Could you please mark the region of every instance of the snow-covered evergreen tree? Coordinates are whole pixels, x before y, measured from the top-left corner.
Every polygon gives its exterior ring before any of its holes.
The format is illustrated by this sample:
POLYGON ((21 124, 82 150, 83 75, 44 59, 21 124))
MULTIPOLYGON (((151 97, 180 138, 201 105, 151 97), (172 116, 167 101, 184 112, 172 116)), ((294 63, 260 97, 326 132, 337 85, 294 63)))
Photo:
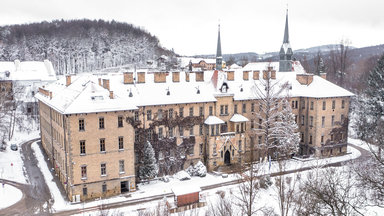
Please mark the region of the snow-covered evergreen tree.
POLYGON ((368 82, 368 86, 364 93, 366 94, 359 98, 359 104, 357 112, 359 119, 358 118, 357 131, 361 139, 375 141, 374 136, 376 136, 375 130, 377 129, 378 125, 384 116, 384 54, 379 60, 375 68, 369 73, 368 82))
POLYGON ((384 54, 379 60, 375 68, 370 73, 368 79, 368 86, 364 95, 359 97, 359 103, 356 107, 355 113, 357 114, 356 125, 356 130, 359 137, 371 144, 373 144, 371 150, 373 157, 355 165, 355 170, 360 181, 363 193, 367 195, 368 200, 377 205, 384 208, 384 156, 383 152, 384 146, 384 72, 384 54))
POLYGON ((284 98, 281 102, 282 105, 282 109, 279 113, 278 118, 275 124, 275 129, 273 133, 277 141, 276 146, 276 152, 281 156, 285 156, 290 155, 297 152, 298 150, 300 138, 299 132, 297 132, 298 127, 296 123, 295 118, 289 103, 288 98, 284 98))
POLYGON ((259 106, 252 116, 251 120, 255 123, 255 127, 250 134, 253 138, 255 147, 260 150, 261 154, 261 158, 264 159, 274 151, 272 150, 279 146, 279 143, 277 137, 280 137, 279 133, 281 125, 277 123, 280 115, 281 115, 281 111, 279 109, 282 105, 282 100, 284 93, 288 86, 288 83, 281 83, 271 77, 271 67, 267 72, 267 76, 263 76, 263 79, 260 79, 259 83, 255 83, 255 87, 253 89, 255 95, 259 100, 259 106))
POLYGON ((158 175, 158 166, 156 161, 154 149, 149 141, 147 141, 144 146, 143 151, 143 156, 141 159, 141 164, 139 170, 139 175, 140 179, 152 179, 158 175))

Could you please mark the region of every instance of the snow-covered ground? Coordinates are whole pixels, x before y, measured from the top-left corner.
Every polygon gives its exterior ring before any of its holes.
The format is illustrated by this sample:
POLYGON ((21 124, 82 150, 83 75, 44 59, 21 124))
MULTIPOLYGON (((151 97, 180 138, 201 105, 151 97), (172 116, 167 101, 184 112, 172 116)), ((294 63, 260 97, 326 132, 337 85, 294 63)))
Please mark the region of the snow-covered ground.
MULTIPOLYGON (((191 180, 181 181, 174 177, 170 177, 169 182, 157 181, 150 182, 149 184, 139 184, 137 192, 116 196, 111 198, 84 203, 73 204, 65 201, 53 179, 52 173, 48 168, 40 148, 35 142, 32 146, 35 155, 38 160, 38 164, 44 176, 54 201, 53 208, 54 212, 73 209, 79 209, 96 206, 102 204, 112 203, 122 201, 130 200, 169 193, 173 187, 178 187, 187 185, 200 186, 198 187, 231 181, 237 179, 237 175, 230 175, 226 178, 222 178, 219 174, 208 173, 206 177, 192 177, 191 180)), ((12 151, 8 148, 5 152, 0 152, 0 174, 3 178, 23 183, 27 183, 22 170, 23 169, 19 151, 12 151), (7 163, 14 161, 13 168, 7 163), (1 170, 5 171, 1 174, 1 170)), ((288 170, 298 169, 313 166, 319 166, 335 162, 347 161, 356 158, 360 156, 360 152, 352 147, 348 147, 349 154, 343 156, 320 159, 310 158, 304 161, 294 159, 287 161, 286 166, 288 170)), ((154 201, 109 211, 111 213, 123 212, 134 215, 137 213, 137 209, 146 209, 154 208, 158 205, 158 201, 154 201)), ((207 202, 216 202, 217 196, 216 192, 221 190, 226 191, 236 190, 237 186, 233 185, 209 190, 203 192, 207 198, 207 202)), ((38 137, 38 132, 34 132, 29 134, 21 134, 20 132, 12 142, 19 143, 38 137)), ((268 163, 263 164, 264 173, 273 173, 278 171, 278 164, 272 161, 270 172, 268 163)), ((263 200, 267 200, 271 196, 271 192, 264 191, 263 200)), ((361 143, 361 141, 349 139, 352 144, 361 143)), ((87 213, 87 215, 96 215, 100 213, 99 211, 87 213)), ((201 213, 205 212, 207 208, 203 208, 197 211, 201 213)), ((5 197, 0 195, 0 200, 5 197)))
POLYGON ((22 197, 23 196, 22 192, 18 189, 10 185, 6 184, 2 185, 0 185, 0 209, 5 208, 14 204, 19 201, 22 197))
POLYGON ((17 128, 12 139, 8 143, 8 145, 5 151, 0 151, 0 178, 6 179, 17 182, 22 183, 27 183, 26 177, 24 176, 23 171, 24 168, 20 152, 21 147, 20 145, 24 142, 35 138, 39 138, 39 130, 34 130, 30 132, 20 132, 17 128), (11 144, 15 144, 18 146, 18 150, 16 151, 11 150, 10 147, 11 144))
MULTIPOLYGON (((32 144, 33 148, 39 161, 39 166, 41 167, 47 183, 51 190, 51 193, 55 201, 53 206, 55 211, 58 211, 74 209, 81 209, 98 205, 130 200, 169 193, 170 193, 173 187, 188 186, 197 186, 201 187, 230 181, 238 179, 236 175, 230 174, 227 178, 223 178, 219 175, 208 173, 206 177, 192 177, 191 180, 184 181, 180 181, 175 177, 170 177, 169 182, 157 181, 151 181, 153 182, 138 185, 138 191, 105 199, 84 203, 72 204, 64 200, 54 182, 52 182, 52 174, 48 169, 46 166, 45 161, 41 154, 41 152, 36 144, 32 144)), ((349 154, 343 156, 321 159, 312 158, 306 161, 290 160, 287 163, 287 170, 291 170, 313 166, 319 166, 335 162, 347 161, 356 158, 360 156, 360 152, 352 147, 348 147, 349 154)), ((133 214, 138 209, 156 207, 159 202, 155 201, 119 209, 114 212, 123 212, 133 214)), ((226 190, 226 188, 238 187, 234 185, 232 186, 222 187, 215 189, 204 191, 207 195, 215 196, 215 193, 219 190, 226 190)), ((277 162, 271 162, 271 173, 278 171, 277 162)), ((265 173, 269 172, 268 169, 269 166, 267 162, 264 166, 265 173)), ((98 215, 100 211, 96 211, 86 214, 93 215, 98 215)))

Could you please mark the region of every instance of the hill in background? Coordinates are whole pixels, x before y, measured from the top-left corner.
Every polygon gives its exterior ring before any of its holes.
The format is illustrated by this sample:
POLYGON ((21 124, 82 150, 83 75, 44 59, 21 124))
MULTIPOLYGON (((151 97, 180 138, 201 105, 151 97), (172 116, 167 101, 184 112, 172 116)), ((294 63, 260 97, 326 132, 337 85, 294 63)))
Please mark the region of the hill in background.
POLYGON ((152 35, 146 31, 130 24, 113 21, 93 20, 57 20, 50 22, 46 22, 18 25, 13 25, 0 27, 0 61, 13 61, 17 59, 24 61, 41 61, 48 58, 53 64, 57 74, 61 74, 86 72, 135 63, 144 65, 149 60, 156 60, 160 55, 173 56, 173 52, 161 47, 158 38, 152 35))

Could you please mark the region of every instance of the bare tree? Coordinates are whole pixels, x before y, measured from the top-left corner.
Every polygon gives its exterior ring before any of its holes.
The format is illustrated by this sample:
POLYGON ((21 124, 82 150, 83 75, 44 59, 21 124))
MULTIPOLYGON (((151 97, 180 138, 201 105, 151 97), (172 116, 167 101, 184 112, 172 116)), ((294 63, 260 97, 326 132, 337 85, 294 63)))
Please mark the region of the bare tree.
POLYGON ((23 102, 19 99, 24 92, 24 88, 16 83, 11 81, 7 82, 0 83, 0 90, 0 141, 4 141, 6 139, 10 140, 13 136, 15 129, 16 125, 22 126, 22 116, 17 115, 18 107, 20 107, 23 102))
POLYGON ((206 216, 232 216, 236 215, 233 208, 232 198, 232 194, 230 192, 228 196, 224 191, 218 191, 217 193, 218 199, 216 203, 214 204, 210 203, 209 205, 208 203, 208 209, 206 213, 206 216))
POLYGON ((233 195, 236 201, 233 203, 241 209, 241 214, 244 215, 250 216, 254 215, 259 212, 262 212, 266 209, 263 207, 256 207, 256 201, 259 197, 259 193, 261 189, 260 176, 261 175, 260 170, 260 164, 255 164, 251 163, 249 169, 246 169, 247 166, 243 166, 242 170, 239 174, 240 178, 239 180, 240 182, 238 188, 238 193, 233 195))
POLYGON ((338 45, 336 45, 331 49, 330 54, 330 73, 332 80, 341 86, 345 87, 345 76, 346 78, 347 69, 350 63, 349 56, 349 47, 351 43, 348 39, 342 39, 338 45))
POLYGON ((329 168, 319 169, 317 168, 307 173, 306 178, 300 183, 300 192, 297 196, 296 201, 296 215, 334 215, 338 216, 357 215, 365 215, 360 211, 364 201, 361 197, 357 188, 357 184, 351 171, 348 167, 342 167, 340 168, 329 168))

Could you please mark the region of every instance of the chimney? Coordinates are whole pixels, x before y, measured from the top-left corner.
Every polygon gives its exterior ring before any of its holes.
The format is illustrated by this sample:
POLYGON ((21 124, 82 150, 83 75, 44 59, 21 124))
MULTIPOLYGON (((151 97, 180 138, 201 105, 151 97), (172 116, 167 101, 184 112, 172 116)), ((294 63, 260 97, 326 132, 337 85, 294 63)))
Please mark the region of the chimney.
POLYGON ((249 80, 249 71, 243 71, 243 80, 249 80))
POLYGON ((154 72, 154 82, 157 83, 165 83, 166 81, 166 73, 164 72, 154 72))
POLYGON ((259 73, 261 72, 257 71, 253 71, 253 80, 259 80, 259 73))
POLYGON ((71 75, 66 75, 66 86, 69 86, 71 83, 71 75))
POLYGON ((203 82, 204 80, 204 72, 196 72, 195 74, 195 78, 196 82, 203 82))
POLYGON ((49 91, 49 96, 51 100, 52 98, 52 93, 53 92, 49 91))
POLYGON ((145 83, 145 72, 138 72, 137 74, 138 78, 137 83, 145 83))
POLYGON ((133 72, 125 72, 123 73, 124 79, 124 84, 133 84, 133 72))
POLYGON ((327 78, 327 74, 325 73, 320 73, 320 77, 326 80, 327 78))
POLYGON ((110 99, 114 99, 114 96, 113 91, 109 91, 110 94, 109 95, 110 99))
POLYGON ((233 81, 234 79, 234 71, 227 71, 227 80, 229 81, 233 81))
POLYGON ((109 79, 103 79, 103 88, 110 90, 110 86, 109 79))
POLYGON ((313 74, 296 74, 296 78, 298 82, 302 85, 308 85, 312 83, 313 79, 313 74))
POLYGON ((271 79, 276 79, 276 70, 271 70, 271 79))
POLYGON ((180 72, 172 72, 172 78, 173 82, 180 82, 180 72))
POLYGON ((100 78, 98 78, 98 82, 99 86, 102 86, 102 79, 100 78))

